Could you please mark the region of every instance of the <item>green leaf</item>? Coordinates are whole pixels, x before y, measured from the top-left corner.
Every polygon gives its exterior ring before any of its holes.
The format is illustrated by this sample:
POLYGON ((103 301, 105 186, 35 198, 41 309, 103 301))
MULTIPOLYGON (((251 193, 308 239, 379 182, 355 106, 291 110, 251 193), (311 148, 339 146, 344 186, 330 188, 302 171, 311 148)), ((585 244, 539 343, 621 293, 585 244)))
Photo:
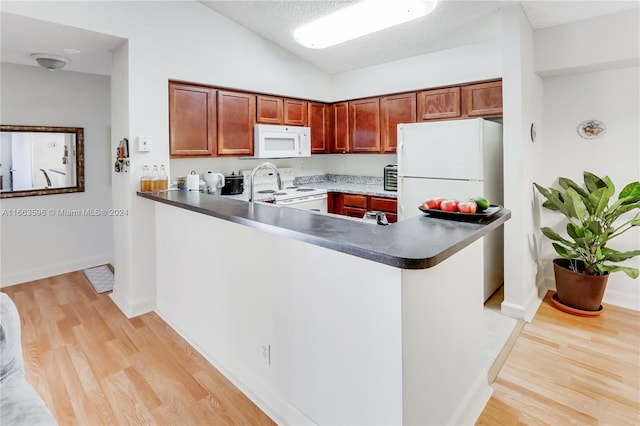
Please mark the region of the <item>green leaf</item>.
POLYGON ((598 215, 605 210, 608 206, 611 195, 611 191, 607 188, 598 188, 589 195, 589 200, 590 204, 594 207, 591 211, 591 215, 598 215))
POLYGON ((558 190, 545 188, 536 183, 533 184, 538 190, 547 200, 542 206, 551 210, 557 210, 561 211, 564 215, 568 217, 572 217, 563 200, 561 194, 558 190))
POLYGON ((571 259, 576 258, 576 254, 573 252, 564 247, 557 243, 552 243, 553 246, 557 253, 564 258, 569 259, 571 259))
POLYGON ((574 189, 570 188, 567 191, 567 195, 569 196, 567 200, 567 205, 569 205, 569 208, 572 213, 580 222, 584 222, 585 214, 587 213, 587 209, 582 199, 578 193, 574 189))
POLYGON ((583 173, 584 181, 585 185, 590 192, 592 192, 600 188, 607 186, 606 182, 594 174, 589 172, 585 171, 583 173))
POLYGON ((617 220, 619 216, 630 211, 637 209, 640 211, 640 201, 630 204, 624 204, 624 200, 630 199, 625 197, 625 199, 619 200, 614 203, 604 215, 603 215, 607 223, 611 224, 617 220))
POLYGON ((570 179, 561 177, 559 179, 559 185, 566 190, 570 188, 574 189, 584 200, 588 199, 589 195, 583 188, 570 179))
POLYGON ((622 252, 608 248, 602 248, 601 252, 603 260, 614 262, 620 262, 640 255, 640 250, 635 250, 626 252, 622 252))
POLYGON ((557 241, 569 246, 574 247, 576 247, 574 243, 570 241, 565 239, 557 233, 550 228, 548 227, 544 227, 540 229, 542 230, 541 231, 545 236, 553 241, 557 241))
POLYGON ((620 193, 618 198, 620 199, 628 197, 640 197, 640 182, 632 182, 625 186, 621 192, 620 193))
POLYGON ((638 278, 639 274, 639 270, 636 268, 627 267, 619 266, 603 265, 603 269, 609 272, 610 273, 621 271, 626 273, 629 277, 633 279, 638 278))

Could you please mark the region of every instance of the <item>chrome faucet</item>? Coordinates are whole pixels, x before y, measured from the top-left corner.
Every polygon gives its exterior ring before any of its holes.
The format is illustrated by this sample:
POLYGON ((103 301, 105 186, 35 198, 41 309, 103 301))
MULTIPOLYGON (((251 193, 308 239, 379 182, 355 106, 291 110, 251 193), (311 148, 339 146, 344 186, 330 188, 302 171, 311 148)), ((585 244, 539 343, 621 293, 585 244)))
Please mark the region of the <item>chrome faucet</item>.
POLYGON ((266 167, 272 169, 276 173, 277 179, 278 191, 283 189, 282 179, 281 174, 278 168, 273 164, 268 162, 264 162, 254 167, 250 174, 249 179, 249 202, 254 202, 254 180, 256 172, 261 169, 266 167))

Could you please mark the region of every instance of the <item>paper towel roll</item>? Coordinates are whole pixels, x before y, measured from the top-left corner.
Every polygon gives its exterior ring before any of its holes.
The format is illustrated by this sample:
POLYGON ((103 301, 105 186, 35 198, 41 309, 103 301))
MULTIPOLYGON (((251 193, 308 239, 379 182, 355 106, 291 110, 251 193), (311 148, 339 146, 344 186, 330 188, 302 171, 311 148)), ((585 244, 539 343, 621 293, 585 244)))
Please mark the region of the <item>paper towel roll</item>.
POLYGON ((192 172, 191 174, 187 175, 187 190, 192 191, 199 191, 200 189, 200 179, 199 175, 192 172))

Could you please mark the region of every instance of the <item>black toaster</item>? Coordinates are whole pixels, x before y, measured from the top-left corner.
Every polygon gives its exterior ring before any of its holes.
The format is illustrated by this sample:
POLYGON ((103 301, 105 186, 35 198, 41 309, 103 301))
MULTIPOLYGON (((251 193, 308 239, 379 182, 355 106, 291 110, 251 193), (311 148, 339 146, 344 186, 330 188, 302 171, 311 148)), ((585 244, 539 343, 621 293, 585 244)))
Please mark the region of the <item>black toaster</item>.
POLYGON ((388 165, 384 167, 384 191, 397 191, 397 165, 388 165))

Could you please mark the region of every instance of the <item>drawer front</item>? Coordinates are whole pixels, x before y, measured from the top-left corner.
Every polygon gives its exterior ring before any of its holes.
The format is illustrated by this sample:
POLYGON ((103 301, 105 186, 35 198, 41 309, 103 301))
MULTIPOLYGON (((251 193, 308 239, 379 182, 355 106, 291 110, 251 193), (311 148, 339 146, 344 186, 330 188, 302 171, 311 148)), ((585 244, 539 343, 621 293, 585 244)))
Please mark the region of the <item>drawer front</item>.
POLYGON ((378 211, 391 212, 395 213, 397 210, 397 200, 389 198, 374 197, 370 197, 369 208, 371 210, 378 211))
POLYGON ((345 206, 343 209, 343 215, 351 217, 359 218, 363 218, 366 212, 366 209, 359 208, 347 207, 345 206))
POLYGON ((344 206, 354 207, 358 207, 363 209, 367 209, 367 197, 364 195, 344 194, 344 206))

